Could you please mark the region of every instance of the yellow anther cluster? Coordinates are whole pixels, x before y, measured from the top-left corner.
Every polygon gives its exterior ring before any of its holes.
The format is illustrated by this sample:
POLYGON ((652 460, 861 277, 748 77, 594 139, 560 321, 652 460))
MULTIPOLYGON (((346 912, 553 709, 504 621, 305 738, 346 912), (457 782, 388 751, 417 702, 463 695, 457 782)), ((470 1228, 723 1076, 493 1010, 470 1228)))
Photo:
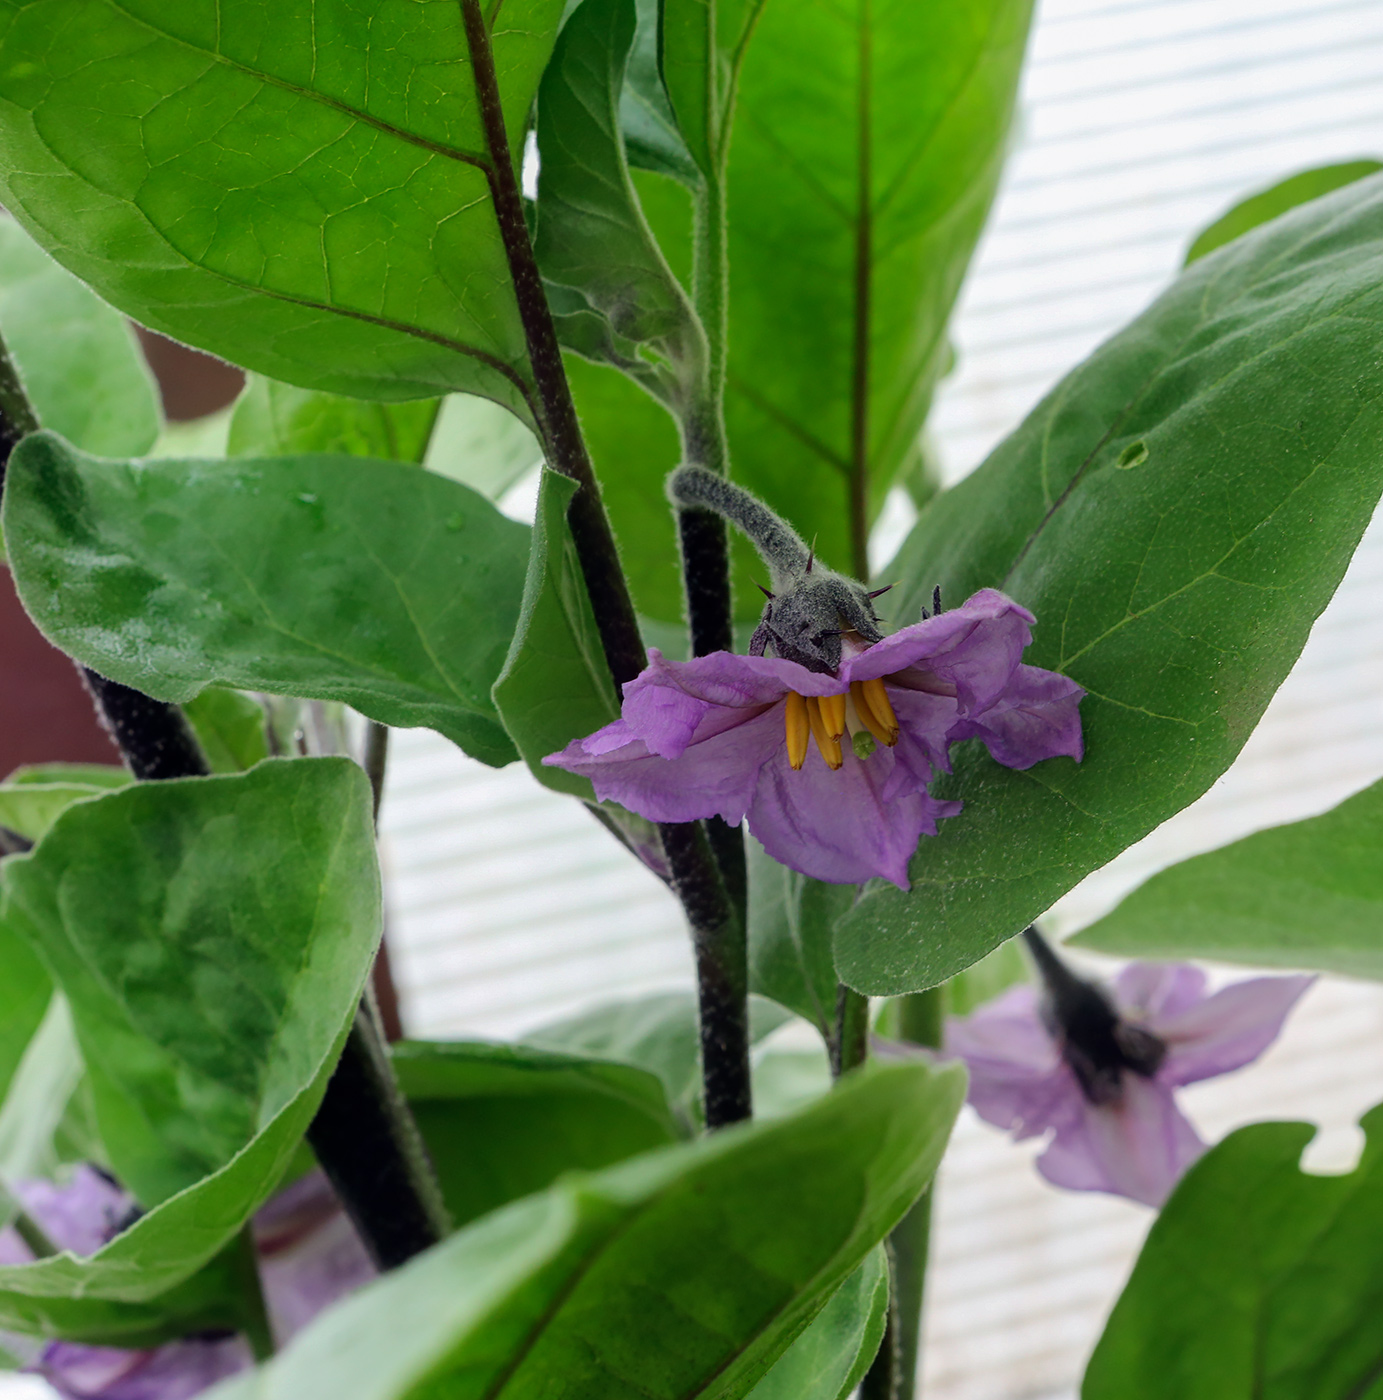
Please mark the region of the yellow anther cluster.
POLYGON ((792 691, 787 697, 785 711, 786 742, 789 761, 793 770, 800 770, 805 763, 810 737, 814 739, 824 760, 833 771, 844 765, 841 739, 849 728, 852 734, 863 727, 876 741, 890 747, 897 743, 899 732, 898 723, 881 679, 867 681, 851 683, 849 695, 841 694, 806 698, 792 691))

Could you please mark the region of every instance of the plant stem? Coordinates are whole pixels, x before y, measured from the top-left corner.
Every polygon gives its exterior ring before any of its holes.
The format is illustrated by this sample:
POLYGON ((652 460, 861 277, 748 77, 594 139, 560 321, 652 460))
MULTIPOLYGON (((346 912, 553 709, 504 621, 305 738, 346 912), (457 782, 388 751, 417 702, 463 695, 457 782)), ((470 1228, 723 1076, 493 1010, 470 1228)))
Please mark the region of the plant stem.
POLYGON ((376 1263, 384 1270, 400 1265, 444 1238, 451 1226, 418 1128, 398 1088, 373 1007, 361 1003, 323 1101, 306 1136, 376 1263))
POLYGON ((568 510, 568 521, 611 674, 618 688, 642 671, 646 658, 630 595, 566 378, 559 344, 524 216, 522 197, 509 144, 488 30, 480 0, 460 0, 479 111, 489 155, 487 177, 528 348, 537 400, 533 408, 549 465, 579 483, 568 510))
POLYGON ((265 1302, 258 1265, 252 1226, 246 1223, 236 1240, 236 1256, 241 1288, 240 1295, 244 1305, 240 1322, 240 1328, 250 1345, 256 1361, 265 1362, 275 1354, 275 1344, 265 1302))
MULTIPOLYGON (((612 677, 618 690, 642 670, 647 661, 634 609, 565 374, 558 340, 525 220, 521 193, 509 144, 488 30, 480 0, 460 0, 478 106, 489 157, 486 173, 527 343, 537 401, 533 408, 549 465, 579 483, 568 510, 568 521, 612 677)), ((747 1044, 747 977, 742 918, 737 917, 709 841, 699 823, 661 828, 675 887, 691 927, 699 974, 707 1122, 712 1127, 748 1116, 750 1103, 747 1044)))
POLYGON ((661 825, 660 832, 675 888, 691 926, 697 973, 706 1127, 713 1129, 751 1117, 752 1110, 747 1002, 748 974, 744 929, 728 895, 707 838, 699 823, 661 825))
POLYGON ((830 1048, 833 1075, 837 1077, 864 1063, 867 1058, 870 1010, 869 998, 842 983, 837 986, 837 1007, 835 1032, 830 1048))
MULTIPOLYGON (((357 1012, 342 1061, 329 1083, 309 1137, 369 1249, 384 1267, 403 1261, 441 1239, 448 1227, 438 1188, 413 1118, 396 1087, 372 1007, 364 1004, 357 1012), (319 1146, 314 1136, 319 1121, 323 1124, 319 1146)), ((206 776, 210 769, 180 709, 80 667, 104 724, 109 729, 134 777, 143 781, 206 776)), ((7 465, 12 446, 38 422, 22 391, 17 373, 0 341, 0 444, 9 444, 0 457, 0 474, 7 465)))
POLYGON ((384 789, 389 745, 389 726, 370 720, 367 729, 362 765, 370 781, 372 796, 373 819, 377 828, 384 789))
MULTIPOLYGON (((890 1316, 880 1351, 863 1384, 860 1400, 914 1400, 920 1392, 921 1327, 929 1251, 933 1188, 930 1184, 888 1237, 891 1279, 890 1316)), ((936 1049, 941 1045, 946 996, 944 986, 900 997, 895 1004, 899 1040, 936 1049)))

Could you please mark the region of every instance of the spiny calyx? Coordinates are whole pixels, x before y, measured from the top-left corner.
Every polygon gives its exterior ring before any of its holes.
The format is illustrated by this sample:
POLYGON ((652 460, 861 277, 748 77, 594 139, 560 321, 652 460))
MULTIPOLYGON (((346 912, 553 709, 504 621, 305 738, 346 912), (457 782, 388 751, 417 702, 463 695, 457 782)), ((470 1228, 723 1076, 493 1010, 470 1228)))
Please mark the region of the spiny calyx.
POLYGON ((751 654, 762 655, 770 645, 776 655, 819 673, 834 673, 841 663, 843 634, 853 632, 865 643, 878 642, 883 636, 872 605, 872 596, 863 585, 822 565, 790 525, 749 492, 701 467, 683 464, 674 471, 668 481, 669 496, 678 507, 711 510, 738 527, 754 545, 769 570, 772 586, 764 612, 750 645, 751 654))

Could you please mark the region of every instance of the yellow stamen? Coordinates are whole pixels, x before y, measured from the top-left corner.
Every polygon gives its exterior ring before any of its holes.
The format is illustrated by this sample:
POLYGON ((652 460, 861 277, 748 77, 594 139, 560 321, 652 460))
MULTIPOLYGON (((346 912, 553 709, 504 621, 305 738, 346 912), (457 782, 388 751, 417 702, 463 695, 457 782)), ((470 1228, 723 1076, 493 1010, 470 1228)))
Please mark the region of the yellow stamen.
POLYGON ((821 711, 821 707, 816 697, 808 697, 805 701, 811 732, 826 763, 833 770, 839 770, 843 764, 843 758, 839 740, 829 732, 821 711))
POLYGON ((785 719, 787 748, 790 765, 795 771, 802 768, 807 754, 810 731, 807 703, 802 696, 790 691, 786 699, 785 719))
POLYGON ((846 694, 820 696, 818 701, 827 731, 832 738, 839 739, 846 731, 846 694))
POLYGON ((873 678, 862 682, 851 682, 851 696, 861 720, 875 739, 886 746, 893 747, 899 738, 899 726, 881 679, 873 678))

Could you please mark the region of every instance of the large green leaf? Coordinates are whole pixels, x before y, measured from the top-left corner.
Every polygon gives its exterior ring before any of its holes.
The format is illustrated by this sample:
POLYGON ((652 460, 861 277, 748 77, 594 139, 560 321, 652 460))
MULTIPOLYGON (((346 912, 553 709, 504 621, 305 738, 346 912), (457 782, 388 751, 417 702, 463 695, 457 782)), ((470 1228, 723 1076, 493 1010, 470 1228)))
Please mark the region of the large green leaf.
POLYGON ((49 1173, 64 1158, 54 1147, 71 1102, 83 1079, 84 1065, 77 1042, 68 1003, 61 992, 54 992, 40 1025, 27 1046, 0 1106, 0 1182, 9 1183, 49 1173))
MULTIPOLYGON (((944 328, 991 201, 1006 149, 1031 7, 1030 0, 971 0, 950 4, 917 4, 910 0, 803 0, 764 6, 743 63, 729 160, 730 350, 726 411, 734 476, 790 519, 834 568, 863 569, 851 513, 872 518, 890 484, 920 454, 919 436, 935 380, 948 359, 944 328)), ((763 574, 747 547, 740 543, 741 585, 763 574)), ((676 74, 671 37, 664 41, 669 86, 676 74)), ((752 588, 740 586, 741 608, 758 612, 752 588)), ((680 0, 677 9, 716 8, 680 0)))
POLYGON ((101 795, 110 789, 95 785, 71 782, 39 783, 6 783, 0 785, 0 826, 18 834, 31 842, 40 839, 61 813, 74 802, 101 795))
POLYGON ((660 1080, 654 1073, 625 1064, 519 1046, 478 1043, 404 1043, 393 1048, 394 1067, 425 1139, 453 1221, 460 1226, 519 1197, 547 1188, 564 1171, 598 1169, 676 1140, 679 1133, 660 1080))
POLYGON ((37 947, 68 1000, 111 1167, 150 1210, 89 1260, 63 1254, 29 1265, 0 1268, 0 1326, 96 1340, 136 1340, 226 1317, 230 1263, 204 1271, 281 1179, 321 1098, 368 973, 381 927, 368 781, 350 760, 332 758, 265 763, 246 775, 140 784, 70 808, 31 854, 5 862, 2 928, 8 938, 22 934, 37 947))
POLYGON ((802 1016, 828 1037, 832 1034, 836 1016, 837 982, 831 946, 835 921, 850 909, 857 894, 856 886, 824 884, 791 870, 769 857, 756 840, 747 844, 750 887, 749 924, 749 958, 752 989, 802 1016))
POLYGON ((1383 980, 1383 782, 1378 782, 1322 816, 1260 832, 1218 850, 1189 859, 1154 876, 1075 940, 1079 945, 1123 956, 1196 957, 1251 964, 1301 967, 1383 980))
POLYGON ((543 470, 520 614, 507 657, 493 687, 493 703, 512 741, 538 781, 551 788, 595 800, 590 780, 542 764, 541 759, 564 748, 572 740, 592 733, 619 716, 620 710, 566 515, 576 484, 557 472, 543 470))
MULTIPOLYGON (((699 1037, 696 995, 691 992, 673 991, 605 1004, 524 1033, 526 1045, 620 1062, 648 1070, 661 1079, 669 1102, 689 1118, 699 1091, 699 1037)), ((783 1009, 761 997, 750 996, 750 1041, 758 1042, 790 1018, 783 1009)))
POLYGON ((0 918, 0 1093, 6 1092, 20 1066, 27 1049, 44 1018, 53 993, 52 980, 27 940, 0 918))
POLYGON ((211 1392, 219 1400, 320 1400, 348 1395, 354 1400, 414 1400, 446 1394, 449 1400, 585 1400, 732 1400, 746 1394, 863 1260, 924 1186, 936 1165, 964 1090, 960 1070, 907 1064, 858 1075, 793 1119, 727 1130, 691 1145, 665 1149, 588 1177, 569 1177, 547 1192, 494 1213, 324 1315, 268 1366, 211 1392))
POLYGON ((1190 245, 1185 258, 1188 265, 1254 228, 1301 204, 1383 170, 1383 164, 1376 160, 1359 160, 1318 167, 1300 172, 1240 201, 1201 232, 1190 245))
MULTIPOLYGON (((654 240, 639 203, 624 154, 620 123, 620 105, 627 63, 636 28, 635 0, 583 0, 564 27, 540 87, 538 134, 540 165, 536 251, 546 280, 577 292, 588 306, 607 321, 614 338, 651 345, 664 355, 681 360, 705 346, 686 297, 654 240)), ((651 376, 652 364, 640 360, 628 369, 639 378, 651 376)))
POLYGON ((1082 1390, 1083 1400, 1376 1400, 1383 1390, 1383 1202, 1383 1110, 1375 1108, 1361 1122, 1370 1139, 1356 1171, 1340 1176, 1303 1175, 1296 1164, 1314 1129, 1301 1123, 1256 1124, 1235 1132, 1194 1166, 1155 1221, 1137 1264, 1092 1357, 1082 1390))
POLYGON ((27 394, 40 421, 85 450, 106 455, 138 455, 150 450, 160 430, 161 418, 155 383, 126 320, 45 254, 14 220, 0 218, 0 332, 19 370, 27 394))
POLYGON ((183 709, 212 771, 216 773, 245 771, 270 755, 267 728, 269 718, 264 705, 254 698, 239 691, 209 686, 192 700, 185 703, 183 709))
POLYGON ((489 697, 517 621, 529 532, 463 486, 405 465, 345 457, 313 456, 267 460, 114 462, 80 455, 50 433, 28 438, 11 458, 3 515, 19 595, 49 640, 99 672, 164 700, 182 702, 209 684, 345 702, 384 724, 434 727, 483 761, 500 765, 515 757, 489 697))
POLYGON ((227 452, 230 456, 270 457, 312 453, 344 454, 416 463, 423 460, 441 403, 433 398, 404 403, 383 403, 301 388, 253 374, 235 405, 229 428, 227 452))
POLYGON ((888 1319, 889 1283, 887 1257, 882 1246, 871 1252, 859 1269, 844 1282, 828 1304, 750 1393, 750 1400, 843 1400, 853 1393, 877 1351, 888 1319))
MULTIPOLYGON (((460 389, 486 394, 522 411, 531 386, 527 352, 488 183, 498 157, 485 140, 460 3, 330 0, 267 7, 238 0, 171 5, 164 0, 6 0, 0 12, 0 200, 64 265, 145 324, 282 380, 336 392, 396 400, 460 389)), ((560 20, 563 0, 511 0, 487 19, 510 144, 520 150, 524 123, 560 20)))
POLYGON ((994 764, 975 743, 956 750, 954 775, 934 785, 939 796, 963 798, 966 810, 922 843, 911 865, 912 894, 872 884, 837 932, 836 967, 859 990, 895 993, 938 983, 1022 928, 1078 881, 1205 791, 1243 746, 1343 573, 1383 487, 1383 356, 1383 176, 1374 176, 1292 211, 1193 264, 1148 310, 1068 376, 980 469, 927 508, 892 569, 903 577, 891 615, 910 622, 936 585, 952 606, 983 585, 1002 588, 1038 617, 1028 662, 1067 673, 1090 692, 1081 707, 1087 750, 1083 765, 1060 758, 1019 773, 994 764))

